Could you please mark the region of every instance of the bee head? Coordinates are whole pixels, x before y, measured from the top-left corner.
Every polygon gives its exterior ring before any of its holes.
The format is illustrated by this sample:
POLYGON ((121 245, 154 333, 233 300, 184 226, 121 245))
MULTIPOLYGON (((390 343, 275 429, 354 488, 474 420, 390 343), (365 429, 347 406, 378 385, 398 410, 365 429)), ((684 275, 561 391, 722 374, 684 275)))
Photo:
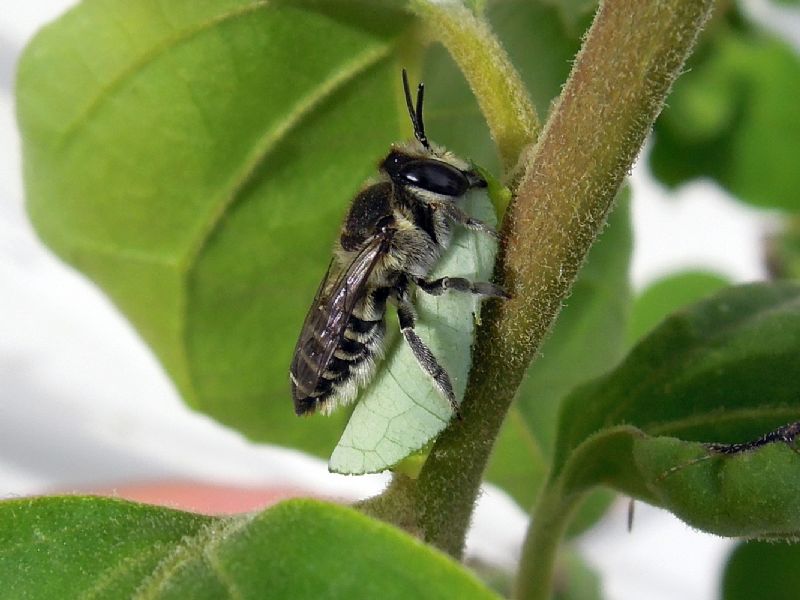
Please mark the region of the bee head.
POLYGON ((425 133, 423 115, 424 84, 419 83, 415 105, 412 99, 407 73, 403 68, 402 77, 407 106, 416 139, 422 147, 393 148, 381 165, 381 169, 388 174, 394 183, 403 186, 414 186, 436 194, 454 197, 461 196, 474 187, 486 187, 486 181, 463 160, 440 148, 432 146, 425 133))

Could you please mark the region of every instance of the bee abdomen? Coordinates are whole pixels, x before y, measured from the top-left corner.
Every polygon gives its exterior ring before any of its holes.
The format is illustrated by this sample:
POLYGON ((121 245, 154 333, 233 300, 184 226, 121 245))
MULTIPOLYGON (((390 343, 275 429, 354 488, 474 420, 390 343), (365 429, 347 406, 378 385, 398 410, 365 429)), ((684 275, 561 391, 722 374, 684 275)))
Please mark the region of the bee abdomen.
POLYGON ((359 388, 365 385, 374 374, 377 359, 382 356, 386 325, 384 321, 386 302, 389 292, 389 288, 378 288, 365 295, 350 315, 347 325, 333 355, 328 361, 314 388, 307 397, 298 399, 298 413, 302 414, 320 409, 327 414, 340 404, 345 404, 355 399, 359 388))
POLYGON ((334 353, 309 400, 313 400, 316 407, 327 413, 334 409, 339 404, 344 404, 353 400, 359 388, 366 384, 374 373, 377 358, 382 354, 382 344, 385 333, 385 324, 383 319, 372 321, 364 321, 352 316, 341 342, 334 353))

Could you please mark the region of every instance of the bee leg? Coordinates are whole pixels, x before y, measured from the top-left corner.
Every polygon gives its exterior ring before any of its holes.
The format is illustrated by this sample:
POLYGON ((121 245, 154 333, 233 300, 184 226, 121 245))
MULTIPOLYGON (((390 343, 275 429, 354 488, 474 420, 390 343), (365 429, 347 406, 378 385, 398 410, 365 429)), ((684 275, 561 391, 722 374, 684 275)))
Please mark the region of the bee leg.
POLYGON ((425 280, 421 278, 416 278, 417 285, 425 292, 432 295, 437 296, 450 289, 461 292, 465 292, 488 297, 495 297, 503 299, 509 299, 510 297, 503 289, 496 285, 488 282, 472 282, 464 278, 454 277, 442 277, 442 278, 430 281, 425 280))
POLYGON ((500 236, 495 228, 481 221, 470 216, 460 208, 451 202, 443 202, 435 205, 437 209, 442 211, 449 219, 469 229, 485 233, 499 240, 500 236))
POLYGON ((413 354, 423 370, 432 377, 435 386, 441 395, 449 402, 452 409, 459 420, 461 416, 449 376, 426 345, 419 337, 414 330, 416 318, 412 305, 406 301, 399 301, 397 312, 401 331, 413 354))

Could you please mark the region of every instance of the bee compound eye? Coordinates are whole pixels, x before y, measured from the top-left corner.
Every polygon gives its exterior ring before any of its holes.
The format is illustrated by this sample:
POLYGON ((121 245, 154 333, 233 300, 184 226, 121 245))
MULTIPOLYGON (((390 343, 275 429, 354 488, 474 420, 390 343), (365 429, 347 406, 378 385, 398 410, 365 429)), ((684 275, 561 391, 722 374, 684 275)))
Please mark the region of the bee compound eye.
POLYGON ((466 175, 456 168, 444 162, 432 160, 415 160, 404 165, 400 173, 403 180, 407 183, 435 193, 450 196, 462 196, 470 187, 470 183, 466 175))

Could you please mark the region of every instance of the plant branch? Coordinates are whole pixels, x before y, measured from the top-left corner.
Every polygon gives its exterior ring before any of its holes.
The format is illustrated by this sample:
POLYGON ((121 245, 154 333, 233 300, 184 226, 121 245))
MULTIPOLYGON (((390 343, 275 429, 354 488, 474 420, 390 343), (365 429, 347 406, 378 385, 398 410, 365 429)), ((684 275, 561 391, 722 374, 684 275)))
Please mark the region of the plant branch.
MULTIPOLYGON (((470 380, 462 408, 463 420, 454 422, 438 438, 418 479, 414 495, 419 527, 425 540, 456 556, 460 556, 475 501, 490 452, 505 415, 528 366, 552 324, 593 241, 602 228, 617 191, 639 151, 713 4, 712 0, 663 0, 657 3, 634 0, 607 0, 600 8, 567 83, 535 148, 525 156, 526 171, 515 191, 515 197, 503 225, 504 245, 498 258, 497 278, 512 295, 511 301, 486 303, 477 335, 470 380)), ((494 88, 486 93, 500 95, 494 88)))
POLYGON ((525 147, 533 143, 539 134, 540 126, 536 111, 525 86, 487 22, 480 18, 459 2, 433 2, 429 0, 412 0, 411 8, 427 26, 433 38, 445 46, 458 65, 473 91, 489 127, 490 133, 499 153, 505 174, 512 177, 525 147))
POLYGON ((575 494, 565 498, 560 494, 558 485, 547 485, 544 490, 537 505, 535 520, 530 525, 523 549, 523 557, 536 556, 534 561, 521 561, 517 582, 518 587, 515 591, 515 597, 530 600, 547 600, 553 585, 555 567, 559 545, 578 500, 584 498, 583 494, 575 494))

